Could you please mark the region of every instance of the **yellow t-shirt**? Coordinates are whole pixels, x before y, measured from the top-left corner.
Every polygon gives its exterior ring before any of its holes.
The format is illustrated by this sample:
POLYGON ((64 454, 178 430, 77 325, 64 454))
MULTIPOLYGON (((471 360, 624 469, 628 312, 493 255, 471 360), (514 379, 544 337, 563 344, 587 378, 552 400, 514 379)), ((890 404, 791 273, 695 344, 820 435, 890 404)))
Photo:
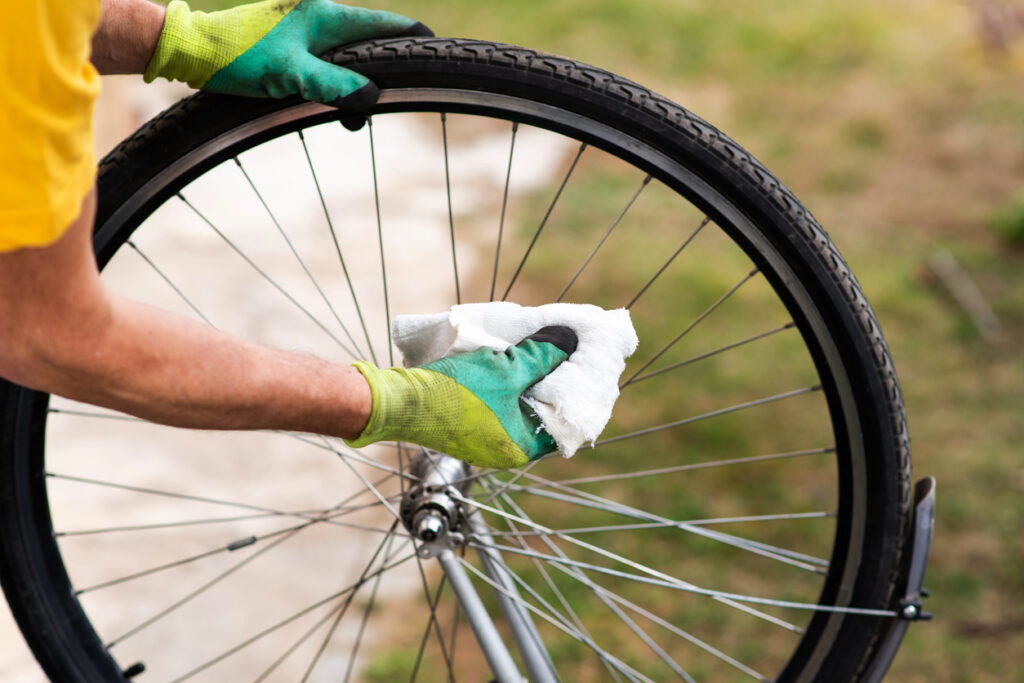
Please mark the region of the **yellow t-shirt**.
POLYGON ((82 201, 95 181, 96 168, 92 134, 92 110, 100 88, 100 77, 90 62, 90 41, 100 17, 99 0, 15 0, 4 4, 4 16, 0 24, 0 252, 28 246, 41 246, 55 243, 79 214, 82 201))

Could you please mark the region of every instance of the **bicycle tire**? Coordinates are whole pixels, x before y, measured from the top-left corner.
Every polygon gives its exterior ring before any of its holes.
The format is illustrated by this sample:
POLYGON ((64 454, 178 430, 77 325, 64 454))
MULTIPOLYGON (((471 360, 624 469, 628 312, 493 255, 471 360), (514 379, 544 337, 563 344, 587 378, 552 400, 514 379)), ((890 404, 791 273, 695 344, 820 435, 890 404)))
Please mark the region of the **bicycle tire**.
MULTIPOLYGON (((909 442, 899 386, 887 348, 874 315, 852 273, 820 225, 783 184, 737 144, 692 113, 638 85, 593 67, 528 49, 476 41, 429 38, 378 41, 341 48, 327 58, 373 78, 384 94, 372 115, 398 111, 434 111, 432 104, 389 99, 388 93, 435 89, 474 94, 466 103, 448 102, 448 112, 496 115, 558 132, 614 153, 688 199, 726 232, 760 269, 791 313, 820 375, 836 435, 840 501, 835 544, 820 602, 894 610, 894 593, 908 526, 910 499, 909 442), (562 111, 594 124, 586 128, 550 115, 562 111), (537 106, 535 111, 508 111, 506 98, 537 106), (613 130, 631 144, 602 140, 603 130, 613 130)), ((47 396, 5 383, 0 391, 0 577, 17 622, 46 674, 54 681, 123 680, 123 668, 110 655, 77 598, 54 535, 47 493, 46 458, 47 396)), ((290 100, 257 101, 197 94, 150 121, 103 160, 94 244, 102 268, 147 216, 191 181, 242 150, 300 128, 342 118, 337 112, 290 100), (220 141, 207 157, 182 160, 212 141, 220 141), (265 127, 240 132, 248 123, 267 120, 265 127), (276 114, 301 110, 308 113, 273 119, 276 114)), ((856 680, 870 661, 889 617, 817 612, 777 680, 856 680)))

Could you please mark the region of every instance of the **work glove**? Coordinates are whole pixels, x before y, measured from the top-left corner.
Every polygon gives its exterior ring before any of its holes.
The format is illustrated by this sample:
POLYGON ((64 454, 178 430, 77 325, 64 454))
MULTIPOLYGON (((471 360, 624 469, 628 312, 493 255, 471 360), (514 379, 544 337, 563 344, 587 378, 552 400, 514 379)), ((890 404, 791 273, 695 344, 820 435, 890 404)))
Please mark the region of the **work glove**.
POLYGON ((395 368, 381 369, 361 361, 354 364, 370 384, 373 400, 371 416, 361 435, 347 443, 358 448, 382 440, 411 442, 447 454, 476 466, 499 468, 520 466, 554 450, 556 446, 550 435, 541 429, 539 420, 521 398, 523 392, 547 375, 574 352, 577 344, 576 334, 566 326, 546 327, 501 353, 487 348, 449 357, 412 369, 395 368))
POLYGON ((308 99, 352 110, 366 109, 376 101, 379 90, 364 76, 321 60, 317 57, 335 46, 361 40, 402 35, 415 36, 434 35, 423 24, 397 14, 339 5, 331 0, 268 0, 212 13, 194 12, 182 0, 173 0, 167 7, 165 22, 156 48, 144 75, 147 83, 158 77, 187 82, 191 87, 211 92, 256 97, 283 97, 296 94, 308 99))

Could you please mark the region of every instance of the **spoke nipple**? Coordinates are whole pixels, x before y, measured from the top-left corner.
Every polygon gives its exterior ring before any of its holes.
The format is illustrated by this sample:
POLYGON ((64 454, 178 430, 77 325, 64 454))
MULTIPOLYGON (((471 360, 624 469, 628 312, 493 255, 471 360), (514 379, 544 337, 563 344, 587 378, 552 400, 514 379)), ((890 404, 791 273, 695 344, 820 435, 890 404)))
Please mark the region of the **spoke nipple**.
POLYGON ((240 549, 256 543, 257 539, 254 535, 246 538, 235 541, 227 545, 226 548, 230 553, 240 549))

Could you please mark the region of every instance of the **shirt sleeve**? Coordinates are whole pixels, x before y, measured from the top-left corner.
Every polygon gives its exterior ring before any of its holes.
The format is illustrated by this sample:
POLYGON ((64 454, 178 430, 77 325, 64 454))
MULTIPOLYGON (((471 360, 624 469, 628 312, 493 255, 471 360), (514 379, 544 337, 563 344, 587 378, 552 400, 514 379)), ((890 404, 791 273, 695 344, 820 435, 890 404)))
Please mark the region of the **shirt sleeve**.
POLYGON ((100 17, 99 0, 19 0, 4 5, 4 19, 0 23, 0 251, 51 244, 61 237, 80 212, 82 202, 95 181, 96 167, 92 133, 92 111, 100 86, 100 77, 90 61, 91 37, 100 17))

